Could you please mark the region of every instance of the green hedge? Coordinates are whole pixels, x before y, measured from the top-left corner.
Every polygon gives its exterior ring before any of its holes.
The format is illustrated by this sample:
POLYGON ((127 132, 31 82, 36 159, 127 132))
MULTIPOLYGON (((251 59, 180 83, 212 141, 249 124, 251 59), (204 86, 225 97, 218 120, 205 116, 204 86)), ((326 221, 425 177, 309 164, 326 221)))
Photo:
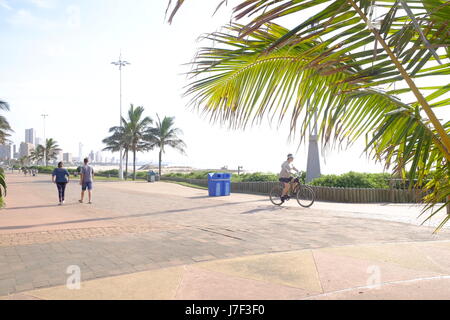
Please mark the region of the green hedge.
MULTIPOLYGON (((255 173, 248 173, 239 175, 235 174, 232 174, 232 182, 259 182, 274 181, 278 181, 278 174, 257 172, 255 173)), ((174 177, 190 179, 207 179, 209 171, 195 171, 197 172, 185 173, 171 173, 163 175, 166 177, 174 177)), ((303 183, 306 175, 304 172, 301 172, 301 179, 303 183)))
MULTIPOLYGON (((56 167, 57 166, 30 166, 29 169, 37 169, 38 171, 38 173, 51 174, 56 167)), ((77 170, 75 169, 69 168, 71 169, 67 169, 70 174, 74 174, 77 170)))
POLYGON ((54 166, 31 166, 27 168, 33 169, 37 169, 39 173, 44 173, 51 174, 55 168, 54 166))
POLYGON ((332 187, 355 188, 380 188, 385 189, 389 188, 389 180, 391 177, 391 175, 387 173, 367 173, 350 172, 340 175, 324 175, 319 178, 315 179, 311 182, 311 185, 318 186, 332 187))
POLYGON ((95 174, 101 175, 105 175, 105 176, 109 175, 114 176, 118 176, 118 169, 112 169, 110 170, 100 171, 95 174))

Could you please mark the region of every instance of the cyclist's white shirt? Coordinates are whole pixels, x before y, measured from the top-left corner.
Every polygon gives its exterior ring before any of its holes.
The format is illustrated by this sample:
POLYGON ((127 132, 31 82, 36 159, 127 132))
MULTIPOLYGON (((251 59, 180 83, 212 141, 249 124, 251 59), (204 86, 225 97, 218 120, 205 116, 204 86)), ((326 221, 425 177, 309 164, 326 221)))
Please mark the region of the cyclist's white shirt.
POLYGON ((280 178, 288 178, 292 176, 292 170, 294 170, 298 172, 298 170, 294 167, 293 163, 288 163, 290 162, 286 161, 281 165, 281 171, 279 175, 280 178))

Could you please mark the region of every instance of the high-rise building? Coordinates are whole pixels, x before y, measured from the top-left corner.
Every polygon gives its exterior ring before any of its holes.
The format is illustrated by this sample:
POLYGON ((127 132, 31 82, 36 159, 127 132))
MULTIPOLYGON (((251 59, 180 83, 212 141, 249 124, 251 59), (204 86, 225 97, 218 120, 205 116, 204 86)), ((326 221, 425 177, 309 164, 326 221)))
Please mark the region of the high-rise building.
POLYGON ((35 146, 42 145, 44 146, 44 140, 42 138, 36 137, 35 140, 35 146))
POLYGON ((35 148, 33 144, 25 142, 20 143, 19 158, 27 156, 30 156, 31 153, 34 149, 35 148))
POLYGON ((55 162, 58 162, 63 161, 63 154, 62 150, 58 150, 60 151, 56 151, 56 157, 55 162))
POLYGON ((0 160, 10 160, 12 157, 12 145, 10 144, 6 144, 4 145, 0 145, 0 160))
POLYGON ((95 158, 94 151, 92 150, 89 155, 89 160, 90 162, 94 162, 95 160, 95 158))
POLYGON ((102 153, 99 150, 97 153, 96 151, 95 158, 95 162, 98 163, 102 163, 103 161, 102 153))
POLYGON ((36 137, 35 129, 31 128, 32 129, 26 129, 25 132, 25 141, 26 143, 35 144, 35 135, 36 137))
POLYGON ((63 162, 70 163, 72 163, 73 162, 72 155, 71 153, 63 153, 63 162))

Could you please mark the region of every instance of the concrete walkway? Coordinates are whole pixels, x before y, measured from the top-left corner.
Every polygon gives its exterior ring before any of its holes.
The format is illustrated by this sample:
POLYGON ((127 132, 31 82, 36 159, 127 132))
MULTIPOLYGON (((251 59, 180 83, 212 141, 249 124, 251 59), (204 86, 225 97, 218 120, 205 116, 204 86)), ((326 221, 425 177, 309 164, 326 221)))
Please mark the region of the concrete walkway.
POLYGON ((180 266, 99 279, 83 282, 80 289, 68 289, 66 285, 31 291, 10 296, 4 299, 193 299, 365 299, 450 299, 450 242, 445 242, 389 244, 318 249, 266 254, 180 266))
POLYGON ((55 206, 56 188, 44 177, 26 177, 8 174, 9 190, 6 209, 0 211, 0 295, 5 299, 331 299, 375 299, 450 298, 450 233, 447 229, 436 235, 431 235, 438 220, 432 220, 428 226, 419 227, 416 217, 422 207, 405 205, 364 205, 317 203, 312 209, 302 209, 292 202, 280 209, 271 205, 267 197, 241 194, 220 198, 208 198, 203 190, 188 188, 169 183, 98 182, 95 186, 94 205, 77 204, 79 185, 69 185, 66 206, 55 206), (66 287, 68 266, 78 266, 81 272, 81 290, 71 290, 66 287))

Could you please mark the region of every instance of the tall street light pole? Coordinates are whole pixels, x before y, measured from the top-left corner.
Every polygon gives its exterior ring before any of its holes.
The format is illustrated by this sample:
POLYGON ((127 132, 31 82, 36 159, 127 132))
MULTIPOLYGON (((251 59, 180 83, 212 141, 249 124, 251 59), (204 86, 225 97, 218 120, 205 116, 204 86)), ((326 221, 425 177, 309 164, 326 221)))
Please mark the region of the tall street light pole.
POLYGON ((48 117, 48 114, 43 114, 41 115, 43 118, 43 123, 44 147, 44 163, 47 167, 47 148, 46 131, 46 117, 48 117))
MULTIPOLYGON (((122 67, 124 67, 130 64, 129 62, 122 60, 122 56, 120 53, 119 60, 115 62, 110 63, 119 67, 120 81, 120 120, 119 125, 121 128, 122 124, 122 67)), ((119 179, 123 180, 123 154, 122 156, 123 151, 122 147, 120 144, 119 157, 119 179)))

